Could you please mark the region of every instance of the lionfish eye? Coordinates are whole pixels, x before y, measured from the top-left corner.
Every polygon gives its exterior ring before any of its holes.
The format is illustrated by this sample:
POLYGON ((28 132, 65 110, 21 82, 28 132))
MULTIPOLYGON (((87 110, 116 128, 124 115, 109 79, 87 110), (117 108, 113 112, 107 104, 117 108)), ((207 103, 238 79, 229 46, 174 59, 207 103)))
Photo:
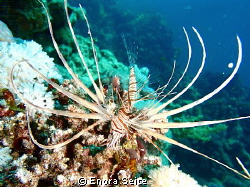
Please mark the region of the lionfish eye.
POLYGON ((108 85, 106 83, 104 86, 103 84, 103 87, 106 91, 108 89, 108 85))

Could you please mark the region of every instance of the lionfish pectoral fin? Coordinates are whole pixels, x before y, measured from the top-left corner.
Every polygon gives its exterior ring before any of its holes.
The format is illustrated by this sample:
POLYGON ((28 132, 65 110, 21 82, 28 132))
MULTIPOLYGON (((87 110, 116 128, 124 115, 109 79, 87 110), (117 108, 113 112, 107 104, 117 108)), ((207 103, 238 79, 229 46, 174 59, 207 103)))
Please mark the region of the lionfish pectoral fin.
POLYGON ((123 136, 124 135, 118 132, 113 131, 111 135, 109 136, 107 144, 107 148, 110 149, 117 149, 120 145, 120 141, 123 136))
POLYGON ((242 168, 245 173, 249 178, 250 180, 250 175, 248 171, 238 157, 236 157, 236 159, 239 164, 242 168))
MULTIPOLYGON (((197 36, 202 47, 203 55, 201 64, 199 69, 195 76, 189 84, 180 92, 171 99, 166 102, 155 108, 151 108, 149 111, 147 115, 152 119, 158 119, 154 117, 158 114, 156 113, 158 113, 168 105, 181 96, 193 85, 198 78, 202 71, 205 64, 206 54, 205 46, 202 38, 197 30, 193 27, 192 27, 194 31, 197 36)), ((192 50, 190 43, 190 41, 187 33, 184 28, 184 30, 186 37, 188 45, 189 53, 188 62, 185 69, 187 69, 191 58, 192 50)), ((181 78, 179 80, 183 78, 181 76, 181 78)))
POLYGON ((208 156, 193 149, 185 145, 174 140, 167 137, 152 130, 148 129, 143 129, 143 131, 144 133, 167 142, 180 147, 184 149, 188 150, 202 156, 219 164, 220 165, 221 165, 239 175, 240 175, 245 178, 249 180, 250 180, 250 177, 247 175, 243 174, 236 170, 221 162, 208 156))
MULTIPOLYGON (((14 70, 17 65, 21 63, 25 63, 34 71, 45 81, 52 86, 62 93, 76 102, 84 106, 85 107, 94 111, 101 114, 106 114, 107 112, 100 106, 94 104, 77 96, 73 94, 61 87, 57 84, 51 80, 49 79, 41 73, 28 62, 27 60, 23 59, 24 60, 20 61, 13 65, 13 66, 10 73, 10 83, 12 87, 18 95, 18 96, 31 105, 32 105, 37 108, 39 108, 39 107, 33 104, 23 97, 23 96, 18 90, 15 86, 13 79, 14 74, 14 70)), ((54 112, 50 112, 48 109, 44 109, 51 113, 53 113, 54 112)), ((41 107, 40 108, 41 110, 41 107)))
POLYGON ((103 86, 101 80, 99 68, 99 65, 97 55, 96 49, 94 44, 94 40, 92 36, 92 34, 88 20, 81 5, 82 4, 79 4, 81 11, 86 23, 88 29, 88 33, 91 41, 92 49, 95 61, 98 78, 99 84, 100 89, 99 87, 100 92, 98 91, 97 93, 99 97, 99 98, 103 103, 105 99, 105 96, 103 90, 103 86))
POLYGON ((29 113, 27 111, 27 117, 28 131, 31 139, 34 144, 43 149, 53 149, 60 148, 68 144, 77 139, 81 136, 82 136, 84 132, 89 131, 89 130, 94 128, 96 126, 102 123, 103 120, 99 120, 93 124, 84 129, 83 129, 75 135, 67 140, 61 143, 60 143, 53 145, 44 145, 40 143, 34 138, 30 125, 29 113))
MULTIPOLYGON (((239 37, 237 35, 238 49, 238 57, 236 65, 234 69, 228 78, 219 86, 214 90, 208 94, 201 98, 189 104, 188 104, 176 109, 156 114, 150 117, 151 120, 156 119, 160 119, 165 118, 169 116, 171 116, 192 108, 200 104, 209 99, 215 95, 223 89, 233 78, 237 72, 240 66, 242 59, 242 44, 239 37)), ((165 104, 163 104, 159 107, 165 106, 165 104)), ((157 108, 155 110, 159 112, 157 108)), ((178 93, 177 95, 179 95, 178 93)))
POLYGON ((51 22, 50 17, 48 11, 43 3, 39 0, 38 1, 40 2, 44 9, 46 14, 48 23, 49 29, 53 44, 59 57, 62 62, 64 66, 73 78, 76 83, 95 101, 98 103, 99 101, 98 97, 84 84, 81 81, 69 66, 67 62, 61 52, 57 43, 55 39, 51 22))
MULTIPOLYGON (((77 39, 71 23, 69 16, 67 5, 67 0, 64 0, 64 4, 65 8, 66 16, 70 31, 75 44, 76 48, 78 52, 78 54, 85 68, 89 78, 94 88, 98 98, 97 102, 98 104, 103 103, 104 103, 104 95, 100 88, 99 89, 95 82, 91 73, 90 72, 86 62, 84 58, 81 50, 77 39)), ((88 23, 87 21, 88 29, 89 27, 88 23)), ((97 59, 95 55, 95 60, 97 59)), ((90 29, 88 32, 90 33, 90 29)), ((90 41, 93 42, 93 40, 90 41)), ((91 34, 90 36, 92 37, 91 34)))
POLYGON ((249 119, 250 117, 250 116, 243 116, 245 117, 241 117, 226 119, 222 120, 208 121, 188 122, 143 122, 139 123, 142 127, 157 128, 188 128, 202 126, 216 124, 223 123, 231 121, 239 120, 244 119, 249 119))
POLYGON ((164 158, 168 158, 167 159, 171 164, 175 164, 173 162, 163 150, 158 146, 149 138, 145 135, 142 137, 146 139, 146 141, 148 141, 150 143, 157 149, 166 157, 164 158))
MULTIPOLYGON (((195 82, 193 81, 181 92, 175 97, 168 101, 169 102, 165 103, 166 104, 158 107, 162 107, 157 109, 156 106, 160 104, 161 101, 165 98, 171 93, 173 92, 173 91, 179 84, 183 78, 187 71, 191 60, 192 53, 192 49, 189 38, 188 34, 185 28, 183 26, 183 28, 186 38, 188 46, 188 58, 185 69, 184 70, 181 76, 175 84, 168 92, 167 94, 166 94, 160 99, 152 106, 150 108, 154 109, 155 108, 160 111, 162 109, 166 107, 167 105, 175 100, 184 93, 187 89, 188 88, 195 82)), ((161 92, 165 91, 164 90, 167 86, 172 78, 174 72, 175 66, 176 61, 174 61, 174 67, 171 75, 169 80, 168 81, 166 85, 164 85, 164 89, 161 92)), ((204 65, 204 63, 201 63, 201 65, 200 69, 197 74, 201 71, 204 65)), ((201 39, 200 41, 201 45, 203 43, 201 39)), ((197 31, 194 28, 192 29, 195 31, 197 31)), ((204 50, 203 53, 204 55, 204 50)), ((150 111, 149 114, 150 116, 150 111)), ((205 62, 204 60, 203 62, 205 62)), ((197 77, 198 79, 198 76, 197 77)))

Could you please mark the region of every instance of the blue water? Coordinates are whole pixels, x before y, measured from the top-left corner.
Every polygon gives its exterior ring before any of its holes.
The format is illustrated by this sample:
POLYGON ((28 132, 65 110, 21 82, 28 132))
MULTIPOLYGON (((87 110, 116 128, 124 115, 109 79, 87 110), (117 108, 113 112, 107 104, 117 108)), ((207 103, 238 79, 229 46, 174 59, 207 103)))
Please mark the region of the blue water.
MULTIPOLYGON (((186 43, 182 27, 185 27, 189 32, 193 32, 189 29, 193 26, 199 31, 203 38, 205 43, 208 55, 206 63, 205 70, 209 70, 220 73, 229 72, 228 65, 231 62, 235 62, 237 58, 237 45, 235 36, 239 35, 243 44, 243 61, 239 71, 240 77, 245 85, 248 86, 249 75, 250 71, 250 39, 249 35, 250 25, 249 16, 250 0, 209 0, 211 1, 203 0, 180 0, 176 1, 170 0, 119 0, 118 5, 124 9, 127 9, 139 12, 143 12, 158 13, 163 15, 173 32, 174 41, 173 46, 180 47, 183 51, 178 59, 178 63, 182 63, 186 62, 186 55, 185 50, 186 43)), ((198 46, 198 44, 193 45, 194 53, 198 46)), ((193 62, 191 63, 199 65, 199 62, 193 62)))

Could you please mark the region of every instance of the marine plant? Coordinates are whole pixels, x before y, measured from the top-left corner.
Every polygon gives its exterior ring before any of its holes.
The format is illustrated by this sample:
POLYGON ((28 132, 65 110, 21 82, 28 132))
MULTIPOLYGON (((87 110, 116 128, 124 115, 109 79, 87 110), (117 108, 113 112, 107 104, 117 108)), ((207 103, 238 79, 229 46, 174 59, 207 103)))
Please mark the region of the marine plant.
MULTIPOLYGON (((103 85, 99 70, 98 60, 93 38, 90 29, 88 21, 81 6, 82 13, 86 21, 93 51, 98 78, 97 83, 90 71, 81 51, 79 47, 78 41, 69 18, 67 7, 67 0, 64 0, 65 10, 68 23, 76 48, 93 87, 94 92, 84 84, 72 70, 63 56, 54 37, 52 25, 47 11, 43 3, 39 1, 46 10, 50 32, 54 46, 65 67, 73 78, 74 83, 83 90, 87 96, 83 97, 69 91, 65 88, 54 82, 46 77, 35 68, 28 60, 23 59, 18 62, 12 67, 10 75, 10 83, 15 92, 23 101, 26 105, 27 113, 28 128, 29 134, 34 144, 43 149, 55 149, 60 148, 70 143, 92 129, 109 124, 109 134, 106 140, 107 150, 111 150, 115 151, 119 149, 121 145, 126 143, 126 140, 130 141, 129 148, 140 147, 136 139, 139 137, 155 146, 166 157, 172 162, 168 157, 153 141, 152 137, 162 140, 198 154, 211 160, 242 176, 247 179, 250 179, 250 176, 246 169, 237 157, 238 162, 243 169, 245 174, 240 173, 240 172, 217 160, 199 152, 176 141, 165 136, 161 131, 173 128, 188 128, 221 123, 249 118, 250 116, 210 121, 184 122, 170 122, 166 119, 171 116, 192 108, 204 102, 212 97, 224 88, 233 78, 239 69, 242 58, 242 46, 239 36, 236 37, 238 45, 238 57, 236 65, 234 69, 227 79, 223 83, 210 93, 191 103, 169 111, 164 110, 167 106, 185 93, 194 83, 198 78, 202 71, 205 63, 206 53, 204 42, 198 31, 194 27, 193 30, 202 46, 203 56, 200 68, 192 80, 183 90, 176 94, 166 102, 164 99, 171 94, 174 89, 180 82, 184 76, 189 66, 192 54, 192 50, 188 34, 184 28, 189 51, 189 55, 185 70, 173 88, 166 94, 162 94, 171 80, 175 70, 174 66, 172 74, 167 84, 159 88, 154 92, 143 97, 140 96, 140 92, 143 86, 138 88, 135 70, 135 62, 136 58, 133 52, 126 44, 126 46, 130 67, 128 90, 118 88, 119 84, 115 86, 107 87, 103 85), (14 73, 19 64, 25 64, 35 72, 45 81, 82 108, 84 108, 84 112, 75 110, 68 111, 41 107, 30 101, 19 91, 14 82, 14 73), (93 123, 85 128, 81 129, 78 133, 64 142, 51 145, 40 144, 33 134, 30 125, 30 121, 29 108, 33 108, 56 115, 93 121, 93 123), (136 108, 136 104, 145 100, 151 99, 152 101, 148 106, 144 106, 141 110, 136 108)), ((133 151, 129 154, 133 156, 133 151)))

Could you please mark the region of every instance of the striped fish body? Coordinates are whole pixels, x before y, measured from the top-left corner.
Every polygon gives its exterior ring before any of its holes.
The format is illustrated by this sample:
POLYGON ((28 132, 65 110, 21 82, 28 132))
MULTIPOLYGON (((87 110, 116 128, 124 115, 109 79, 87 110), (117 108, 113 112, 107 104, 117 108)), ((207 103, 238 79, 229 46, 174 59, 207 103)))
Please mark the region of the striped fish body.
POLYGON ((131 67, 130 69, 129 88, 129 89, 122 102, 122 107, 119 109, 117 114, 111 122, 111 132, 108 140, 108 144, 107 147, 110 148, 114 148, 119 146, 120 145, 120 141, 124 136, 128 136, 132 133, 131 132, 127 123, 127 121, 129 121, 132 110, 134 106, 136 100, 137 88, 137 84, 135 74, 134 67, 131 67))

